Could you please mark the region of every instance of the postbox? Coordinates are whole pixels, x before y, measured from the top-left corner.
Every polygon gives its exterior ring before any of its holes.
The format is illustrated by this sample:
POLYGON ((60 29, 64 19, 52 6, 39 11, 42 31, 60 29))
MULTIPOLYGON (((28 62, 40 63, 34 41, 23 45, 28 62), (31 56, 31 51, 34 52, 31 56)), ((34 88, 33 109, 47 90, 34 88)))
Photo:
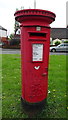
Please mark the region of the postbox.
POLYGON ((22 100, 28 103, 38 103, 42 102, 47 98, 48 88, 48 69, 49 55, 50 37, 50 24, 54 21, 56 16, 55 14, 51 12, 46 10, 34 9, 23 9, 25 10, 20 10, 14 13, 15 17, 15 18, 19 23, 20 21, 21 37, 21 60, 22 82, 22 100))

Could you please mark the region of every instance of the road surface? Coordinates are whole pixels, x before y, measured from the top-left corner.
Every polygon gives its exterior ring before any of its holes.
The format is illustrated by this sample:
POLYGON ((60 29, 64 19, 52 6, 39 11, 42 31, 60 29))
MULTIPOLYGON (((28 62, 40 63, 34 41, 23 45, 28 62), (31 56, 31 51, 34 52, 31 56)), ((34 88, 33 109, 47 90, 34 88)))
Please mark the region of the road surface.
MULTIPOLYGON (((21 54, 21 53, 20 49, 4 49, 0 48, 0 54, 21 54)), ((55 53, 51 52, 50 51, 50 55, 68 55, 68 51, 67 53, 63 52, 53 52, 55 53)))

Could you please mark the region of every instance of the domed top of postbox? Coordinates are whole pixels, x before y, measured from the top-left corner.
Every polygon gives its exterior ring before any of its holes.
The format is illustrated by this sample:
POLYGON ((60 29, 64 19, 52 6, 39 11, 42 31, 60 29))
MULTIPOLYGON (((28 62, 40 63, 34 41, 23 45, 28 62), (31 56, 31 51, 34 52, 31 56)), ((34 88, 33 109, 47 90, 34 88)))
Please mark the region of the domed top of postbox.
POLYGON ((55 19, 56 15, 52 12, 46 10, 34 9, 26 9, 22 10, 16 11, 14 15, 16 20, 21 23, 23 24, 32 25, 32 24, 35 25, 45 25, 43 26, 47 25, 47 26, 52 23, 55 19))

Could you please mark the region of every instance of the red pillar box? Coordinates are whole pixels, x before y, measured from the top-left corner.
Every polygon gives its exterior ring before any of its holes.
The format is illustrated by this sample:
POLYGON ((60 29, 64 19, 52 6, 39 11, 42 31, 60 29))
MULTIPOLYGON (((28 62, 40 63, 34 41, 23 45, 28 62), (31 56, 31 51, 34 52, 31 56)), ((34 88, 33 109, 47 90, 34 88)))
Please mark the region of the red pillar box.
POLYGON ((49 11, 36 9, 24 9, 26 10, 21 10, 16 12, 14 15, 15 15, 15 19, 19 22, 20 22, 21 36, 21 58, 22 64, 21 62, 22 68, 22 100, 26 101, 28 103, 38 103, 42 101, 47 98, 48 88, 48 67, 49 55, 50 37, 50 26, 49 26, 55 19, 55 14, 49 11))

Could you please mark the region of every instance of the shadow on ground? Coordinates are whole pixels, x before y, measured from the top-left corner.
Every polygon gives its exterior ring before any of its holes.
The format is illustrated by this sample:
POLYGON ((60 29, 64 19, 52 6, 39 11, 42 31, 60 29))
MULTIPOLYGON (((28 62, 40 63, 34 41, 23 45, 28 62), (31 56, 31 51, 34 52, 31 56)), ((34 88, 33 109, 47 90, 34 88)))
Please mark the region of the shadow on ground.
POLYGON ((46 105, 47 107, 47 101, 45 101, 40 104, 30 105, 26 103, 22 102, 21 103, 23 112, 28 115, 29 118, 33 118, 38 116, 38 115, 42 113, 42 112, 45 107, 46 105))

